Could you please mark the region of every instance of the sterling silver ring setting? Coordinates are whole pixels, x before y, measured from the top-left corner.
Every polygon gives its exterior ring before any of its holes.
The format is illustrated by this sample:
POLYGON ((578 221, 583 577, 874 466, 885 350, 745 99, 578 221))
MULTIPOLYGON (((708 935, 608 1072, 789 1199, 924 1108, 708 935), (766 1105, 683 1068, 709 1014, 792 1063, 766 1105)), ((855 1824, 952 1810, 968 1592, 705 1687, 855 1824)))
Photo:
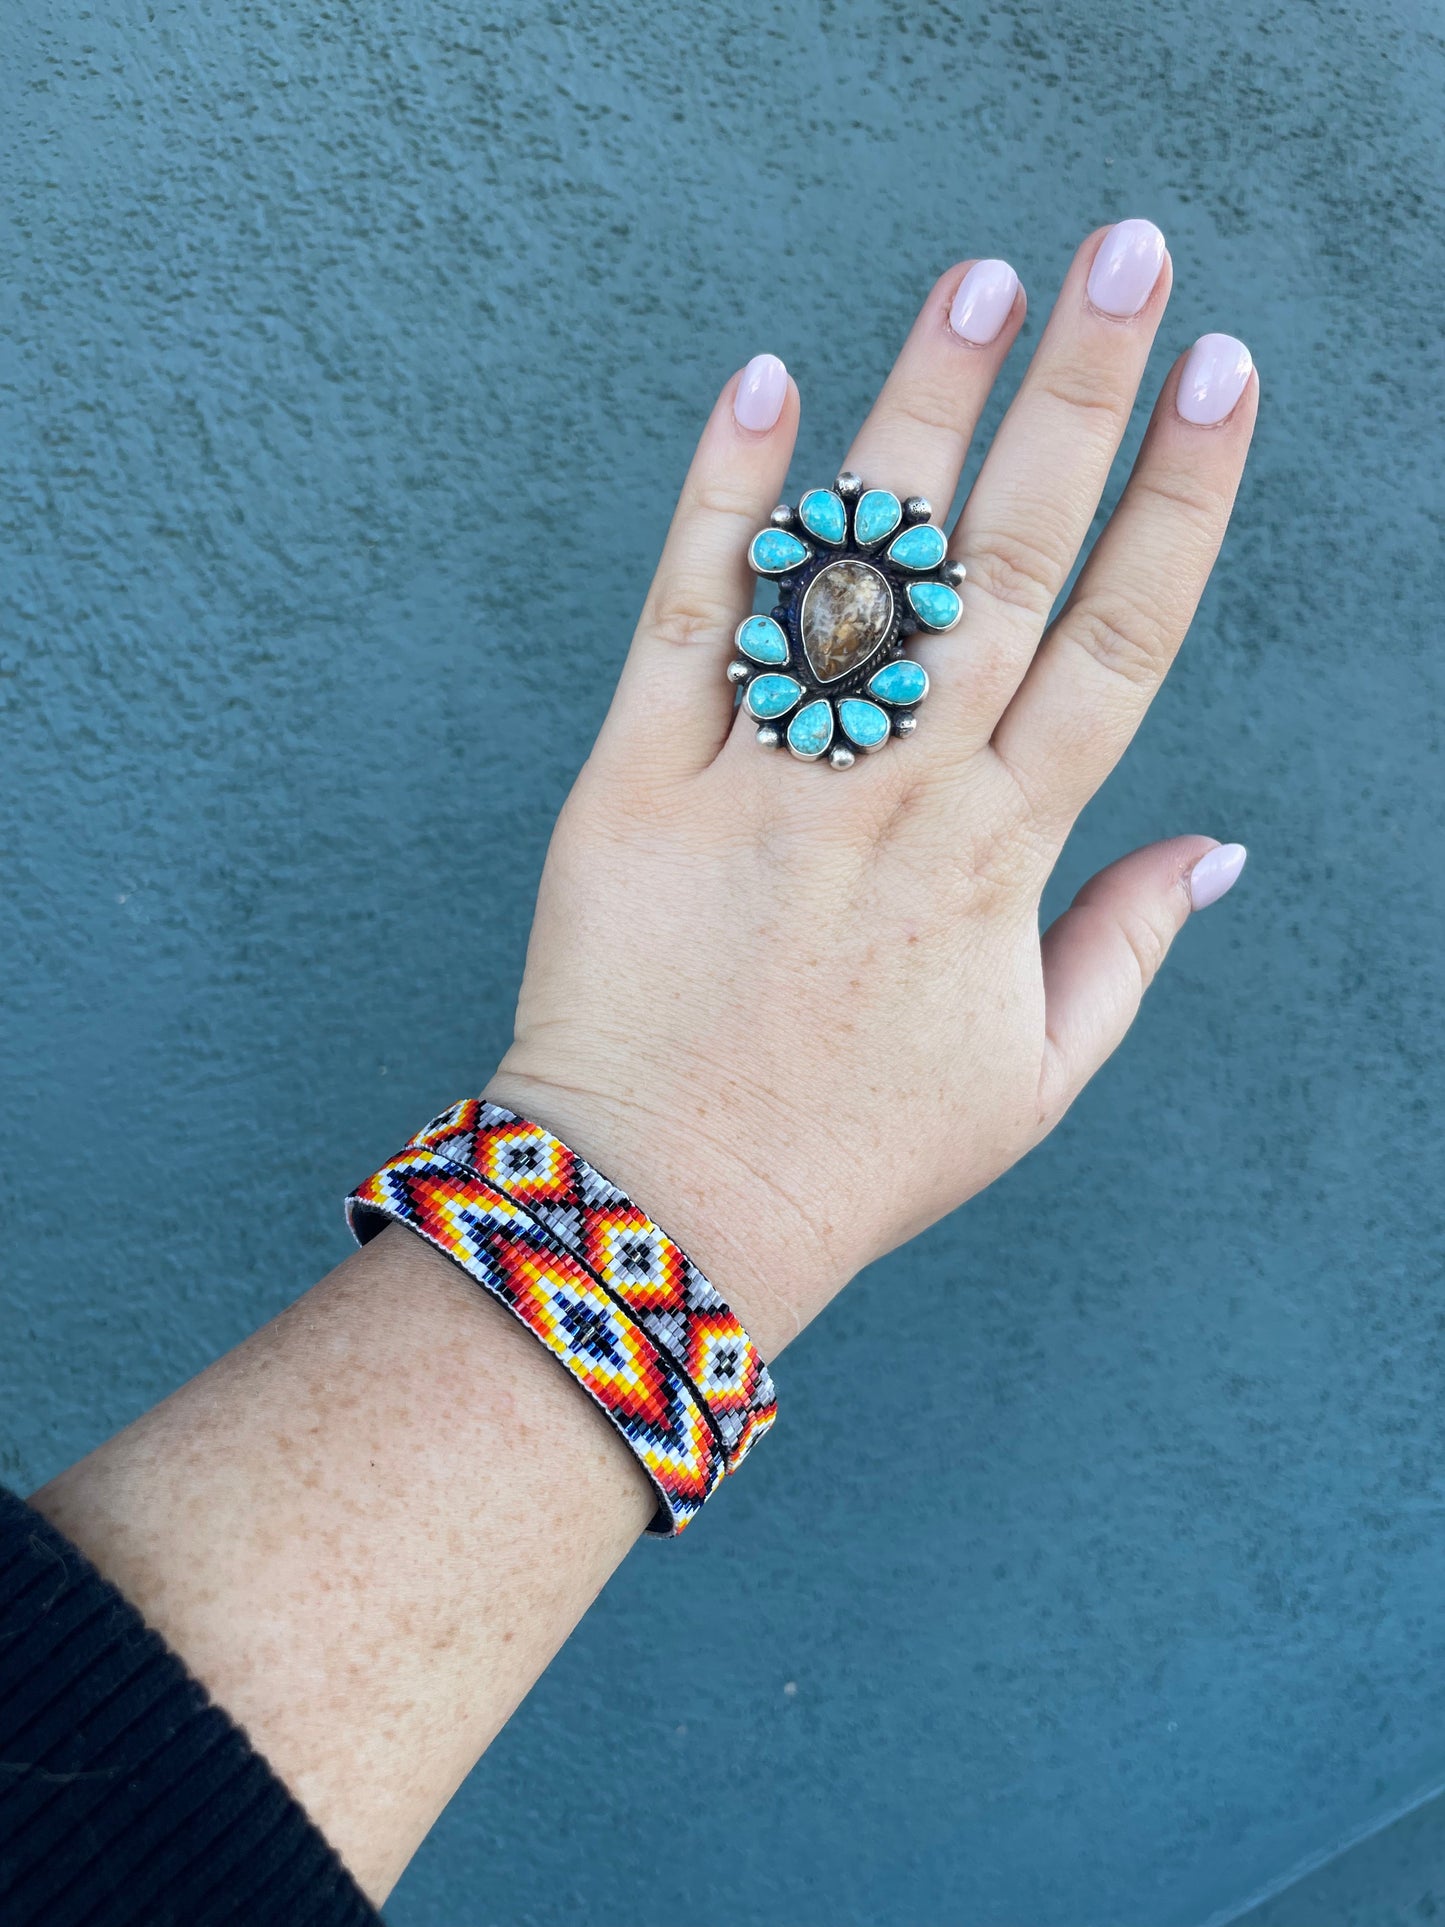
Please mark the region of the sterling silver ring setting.
POLYGON ((908 639, 920 632, 947 632, 960 620, 963 565, 946 559, 946 540, 926 500, 866 487, 858 475, 843 473, 830 489, 811 489, 795 508, 782 504, 748 546, 749 567, 778 591, 772 612, 747 616, 738 626, 728 678, 743 689, 743 703, 765 748, 784 746, 799 759, 844 768, 915 728, 917 708, 929 691, 925 669, 904 652, 908 639))

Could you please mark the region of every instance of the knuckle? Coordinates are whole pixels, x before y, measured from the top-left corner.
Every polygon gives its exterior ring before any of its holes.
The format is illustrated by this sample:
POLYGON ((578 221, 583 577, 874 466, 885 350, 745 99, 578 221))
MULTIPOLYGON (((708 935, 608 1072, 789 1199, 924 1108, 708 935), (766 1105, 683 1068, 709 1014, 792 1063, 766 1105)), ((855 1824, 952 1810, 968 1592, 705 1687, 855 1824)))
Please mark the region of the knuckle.
POLYGON ((698 481, 689 492, 687 508, 702 516, 747 524, 751 530, 765 519, 767 510, 759 511, 754 491, 748 489, 739 481, 731 481, 721 475, 714 475, 698 481))
POLYGON ((1101 363, 1061 360, 1040 373, 1039 392, 1069 412, 1087 417, 1103 416, 1111 427, 1127 414, 1132 403, 1134 387, 1125 374, 1101 363))
POLYGON ((1143 495, 1166 513, 1175 524, 1182 523, 1203 537, 1211 552, 1218 541, 1223 519, 1223 503, 1216 493, 1183 476, 1146 472, 1137 479, 1143 495))
POLYGON ((969 581, 995 602, 1024 612, 1038 620, 1046 618, 1056 596, 1064 573, 1051 553, 1029 538, 1000 531, 978 533, 970 542, 966 559, 969 581))
POLYGON ((1164 960, 1168 947, 1168 939, 1162 930, 1146 915, 1139 911, 1123 913, 1119 918, 1119 927, 1139 971, 1142 991, 1149 988, 1164 960))
POLYGON ((958 422, 932 390, 909 385, 886 397, 886 411, 891 420, 902 427, 923 432, 932 437, 946 437, 954 447, 960 448, 965 438, 958 422))
POLYGON ((1001 851, 975 848, 945 855, 940 864, 949 900, 959 913, 972 917, 988 918, 1008 913, 1017 902, 1021 893, 1021 879, 1014 874, 1013 866, 1001 851))
POLYGON ((717 647, 722 638, 731 636, 738 619, 736 610, 726 603, 692 593, 664 590, 645 613, 644 626, 665 647, 687 650, 717 647))
POLYGON ((1005 818, 929 852, 929 866, 945 883, 951 896, 966 903, 969 913, 986 915, 1012 911, 1031 894, 1038 873, 1042 839, 1020 814, 1006 813, 1005 818))
POLYGON ((1069 641, 1110 674, 1135 687, 1151 685, 1159 679, 1172 654, 1171 640, 1159 617, 1130 598, 1116 594, 1096 594, 1080 602, 1064 619, 1064 633, 1069 641))

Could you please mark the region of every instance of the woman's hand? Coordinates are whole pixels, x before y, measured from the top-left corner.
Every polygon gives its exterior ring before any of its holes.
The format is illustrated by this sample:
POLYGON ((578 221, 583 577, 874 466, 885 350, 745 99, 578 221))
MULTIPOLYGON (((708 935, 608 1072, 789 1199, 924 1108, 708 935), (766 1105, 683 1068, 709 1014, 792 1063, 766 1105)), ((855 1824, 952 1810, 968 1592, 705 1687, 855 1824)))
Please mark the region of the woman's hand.
MULTIPOLYGON (((857 1268, 982 1187, 1045 1133, 1127 1028, 1145 985, 1191 906, 1228 887, 1239 859, 1196 836, 1141 852, 1106 871, 1039 943, 1039 893, 1072 821, 1124 748, 1183 635, 1223 532, 1254 416, 1254 381, 1238 343, 1198 350, 1167 382, 1132 483, 1056 622, 1046 619, 1092 516, 1167 295, 1168 267, 1155 231, 1132 224, 1086 243, 953 538, 968 571, 961 627, 919 648, 935 685, 915 736, 841 774, 759 749, 723 678, 732 630, 750 602, 743 552, 782 488, 798 407, 781 366, 764 358, 727 387, 705 433, 610 716, 559 823, 547 866, 514 1043, 491 1089, 591 1157, 685 1244, 771 1356, 857 1268)), ((424 1242, 392 1226, 264 1329, 49 1485, 35 1501, 123 1590, 248 1733, 379 1900, 465 1773, 547 1662, 654 1510, 648 1481, 604 1418, 503 1308, 424 1242)), ((1023 315, 1012 274, 987 262, 939 283, 847 462, 874 483, 947 501, 983 400, 1023 315)))
MULTIPOLYGON (((1129 484, 1061 611, 1049 618, 1095 512, 1168 297, 1172 269, 1158 230, 1135 220, 1090 236, 1076 256, 1044 335, 953 532, 949 553, 967 566, 960 626, 914 648, 933 684, 915 735, 842 774, 761 749, 724 676, 736 624, 752 605, 745 550, 782 491, 798 425, 798 393, 778 361, 761 356, 725 387, 701 440, 610 714, 556 828, 544 875, 512 1044, 488 1094, 557 1131, 627 1190, 692 1253, 771 1357, 857 1270, 979 1191, 1047 1133, 1123 1036, 1184 918, 1234 882, 1244 851, 1190 835, 1136 852, 1098 875, 1041 940, 1039 898, 1073 822, 1125 749, 1183 639, 1225 530, 1256 414, 1257 382, 1242 344, 1208 335, 1169 373, 1129 484)), ((875 486, 949 502, 985 400, 1024 317, 1024 296, 1003 262, 981 262, 939 280, 843 465, 875 486)))

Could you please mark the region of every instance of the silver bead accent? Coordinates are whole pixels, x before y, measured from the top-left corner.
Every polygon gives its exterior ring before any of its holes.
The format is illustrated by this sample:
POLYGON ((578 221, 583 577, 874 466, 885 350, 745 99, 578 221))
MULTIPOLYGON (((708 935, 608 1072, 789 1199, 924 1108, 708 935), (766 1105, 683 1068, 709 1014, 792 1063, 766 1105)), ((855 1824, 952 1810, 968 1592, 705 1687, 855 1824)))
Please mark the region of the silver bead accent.
POLYGON ((781 503, 772 510, 769 519, 774 526, 785 529, 790 529, 795 525, 797 518, 793 507, 785 503, 781 503))
POLYGON ((752 665, 742 659, 735 659, 728 664, 726 674, 729 682, 736 685, 746 682, 752 673, 752 665))
POLYGON ((829 751, 828 758, 829 762, 832 767, 840 770, 852 767, 855 761, 854 751, 843 745, 836 745, 829 751))
POLYGON ((835 491, 845 502, 853 500, 862 495, 864 486, 861 478, 850 470, 838 474, 834 484, 835 491))
POLYGON ((960 562, 951 560, 943 562, 938 571, 939 578, 954 588, 961 586, 965 579, 967 572, 965 566, 960 562))
POLYGON ((782 738, 780 731, 773 724, 765 723, 757 728, 756 739, 761 748, 774 749, 780 745, 782 738))
POLYGON ((913 496, 906 499, 901 506, 904 523, 915 523, 932 521, 932 506, 925 497, 913 496))
POLYGON ((901 713, 893 717, 893 732, 896 736, 905 737, 913 733, 917 725, 917 718, 914 712, 901 713))

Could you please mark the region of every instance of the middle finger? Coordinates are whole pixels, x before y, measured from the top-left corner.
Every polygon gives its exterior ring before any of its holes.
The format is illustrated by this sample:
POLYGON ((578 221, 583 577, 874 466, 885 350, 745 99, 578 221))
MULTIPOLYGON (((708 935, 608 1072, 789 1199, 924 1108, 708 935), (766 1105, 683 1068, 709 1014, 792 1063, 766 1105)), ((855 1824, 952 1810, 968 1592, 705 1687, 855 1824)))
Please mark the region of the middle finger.
POLYGON ((1148 221, 1128 220, 1089 236, 1078 250, 1032 361, 988 451, 952 536, 949 555, 965 564, 962 623, 950 635, 930 637, 916 650, 934 683, 929 735, 950 757, 986 742, 1031 662, 1050 612, 1088 532, 1127 423, 1170 289, 1171 267, 1162 233, 1148 221))
POLYGON ((932 288, 888 377, 849 449, 843 468, 858 474, 868 487, 891 490, 901 498, 920 496, 930 501, 937 520, 949 510, 974 430, 1004 360, 1023 323, 1027 304, 1015 270, 1004 260, 982 259, 949 270, 932 288))

